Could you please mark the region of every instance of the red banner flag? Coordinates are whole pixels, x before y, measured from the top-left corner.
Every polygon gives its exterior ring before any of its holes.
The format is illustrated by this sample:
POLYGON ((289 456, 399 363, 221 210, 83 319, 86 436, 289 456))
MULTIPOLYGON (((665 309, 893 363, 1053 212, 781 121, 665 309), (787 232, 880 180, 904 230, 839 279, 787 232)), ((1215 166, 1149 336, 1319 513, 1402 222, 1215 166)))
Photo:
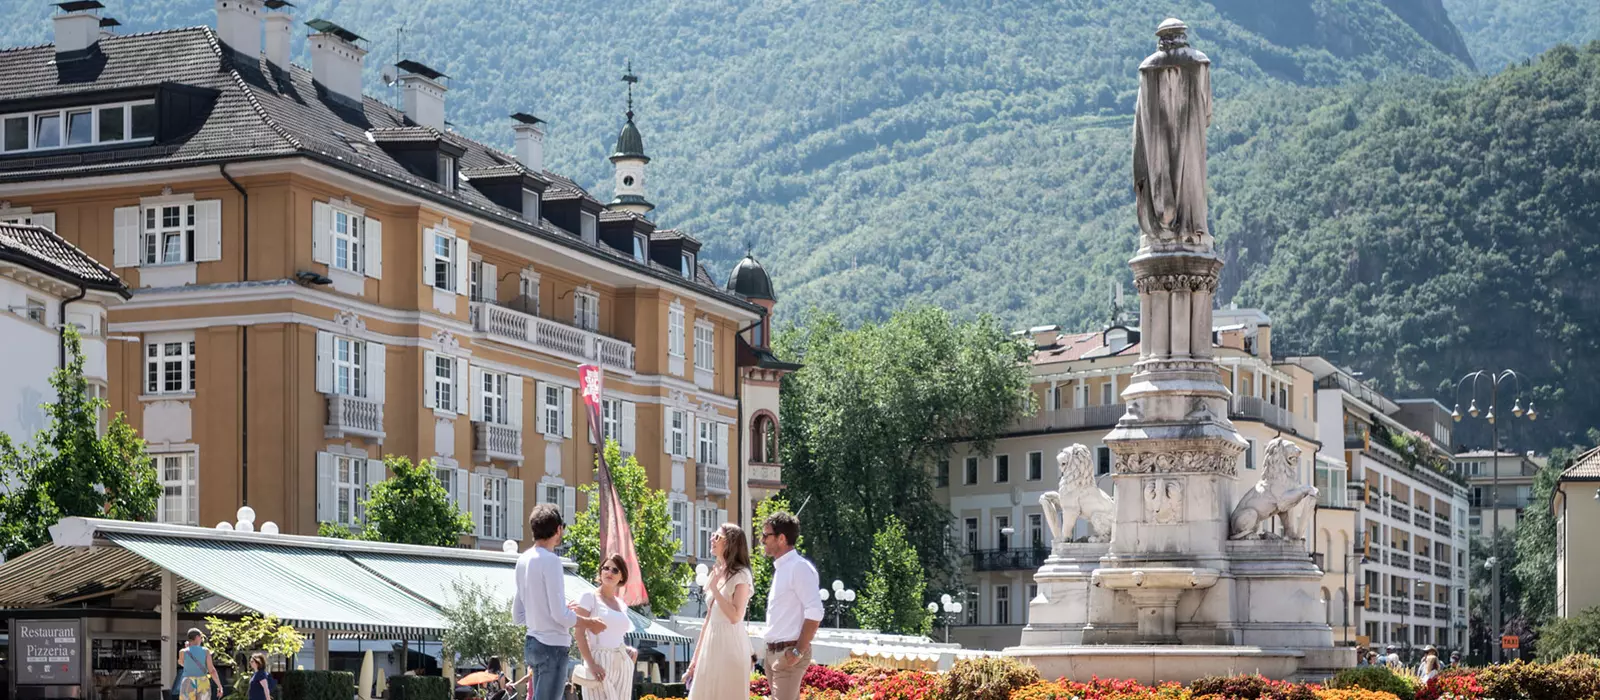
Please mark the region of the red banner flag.
POLYGON ((579 367, 581 397, 588 413, 590 432, 595 444, 598 458, 598 488, 596 494, 600 499, 600 514, 599 533, 601 558, 616 553, 623 555, 628 571, 627 581, 621 593, 622 601, 630 607, 648 604, 648 597, 626 515, 620 503, 605 454, 601 399, 603 383, 603 371, 598 366, 585 364, 579 367))

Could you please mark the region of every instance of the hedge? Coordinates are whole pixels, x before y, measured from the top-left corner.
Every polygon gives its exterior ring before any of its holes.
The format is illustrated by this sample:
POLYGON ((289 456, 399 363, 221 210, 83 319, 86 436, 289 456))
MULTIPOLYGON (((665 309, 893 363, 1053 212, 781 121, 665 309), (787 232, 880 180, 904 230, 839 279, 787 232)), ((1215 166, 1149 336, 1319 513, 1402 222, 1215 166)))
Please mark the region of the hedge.
POLYGON ((356 694, 354 673, 338 671, 314 671, 297 670, 286 672, 281 685, 285 700, 351 700, 356 694))
POLYGON ((451 682, 442 676, 420 676, 403 675, 388 677, 388 700, 450 700, 453 693, 451 682))

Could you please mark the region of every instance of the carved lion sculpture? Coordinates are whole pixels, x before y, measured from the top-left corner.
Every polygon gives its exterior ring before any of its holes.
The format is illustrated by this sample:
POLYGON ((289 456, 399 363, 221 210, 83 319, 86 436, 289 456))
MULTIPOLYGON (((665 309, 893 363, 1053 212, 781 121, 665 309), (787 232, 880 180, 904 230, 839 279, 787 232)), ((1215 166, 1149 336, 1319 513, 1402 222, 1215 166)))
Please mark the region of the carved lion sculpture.
POLYGON ((1089 522, 1089 542, 1109 542, 1115 520, 1115 505, 1113 499, 1098 488, 1094 480, 1090 450, 1082 444, 1072 444, 1060 451, 1057 457, 1060 474, 1058 490, 1040 495, 1040 502, 1054 543, 1070 542, 1074 528, 1081 517, 1089 522))
POLYGON ((1284 539, 1304 539, 1304 509, 1299 507, 1305 501, 1316 498, 1317 488, 1300 484, 1297 477, 1297 468, 1302 450, 1291 441, 1276 437, 1266 447, 1262 479, 1242 497, 1231 516, 1231 539, 1245 539, 1275 537, 1265 530, 1275 516, 1281 521, 1284 539))

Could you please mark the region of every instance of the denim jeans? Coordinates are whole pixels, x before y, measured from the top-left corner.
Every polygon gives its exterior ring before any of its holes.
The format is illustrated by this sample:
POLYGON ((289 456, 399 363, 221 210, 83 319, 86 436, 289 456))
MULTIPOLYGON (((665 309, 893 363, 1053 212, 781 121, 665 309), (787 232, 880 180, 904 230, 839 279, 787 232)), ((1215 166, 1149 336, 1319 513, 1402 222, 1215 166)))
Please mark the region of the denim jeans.
POLYGON ((559 700, 563 699, 568 679, 569 647, 547 645, 532 637, 527 637, 525 645, 525 659, 533 676, 530 689, 532 695, 531 700, 559 700))

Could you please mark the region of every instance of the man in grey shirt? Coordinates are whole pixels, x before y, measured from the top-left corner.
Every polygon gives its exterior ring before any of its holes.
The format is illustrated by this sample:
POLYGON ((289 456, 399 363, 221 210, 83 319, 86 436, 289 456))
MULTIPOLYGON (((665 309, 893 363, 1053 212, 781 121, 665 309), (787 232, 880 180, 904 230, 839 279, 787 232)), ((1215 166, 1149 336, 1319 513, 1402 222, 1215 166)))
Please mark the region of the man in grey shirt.
POLYGON ((592 618, 579 617, 574 611, 575 604, 567 602, 564 592, 564 574, 561 557, 553 551, 562 543, 564 524, 559 509, 551 504, 539 504, 529 515, 530 530, 536 545, 520 555, 515 568, 516 587, 512 610, 514 622, 527 628, 525 659, 533 676, 530 688, 533 700, 559 700, 563 697, 567 680, 567 662, 572 641, 570 630, 575 626, 587 631, 603 628, 603 624, 592 618))

